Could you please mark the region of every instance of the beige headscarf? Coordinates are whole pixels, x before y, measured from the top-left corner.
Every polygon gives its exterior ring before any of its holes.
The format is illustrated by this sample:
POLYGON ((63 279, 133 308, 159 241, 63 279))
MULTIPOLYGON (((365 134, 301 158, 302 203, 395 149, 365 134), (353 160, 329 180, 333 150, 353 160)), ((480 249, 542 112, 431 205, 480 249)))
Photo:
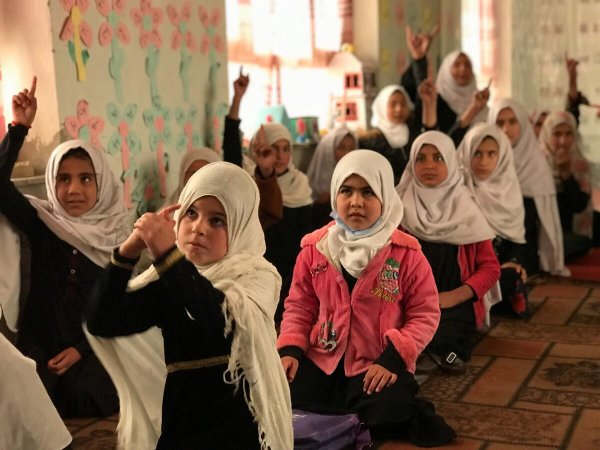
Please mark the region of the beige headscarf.
POLYGON ((201 160, 205 161, 208 163, 216 162, 221 160, 220 156, 213 150, 207 147, 203 147, 190 150, 182 157, 180 164, 179 171, 178 186, 165 200, 165 205, 176 204, 183 189, 184 185, 185 173, 194 162, 201 160))
POLYGON ((462 165, 466 183, 480 209, 497 236, 504 238, 516 243, 525 243, 524 210, 523 199, 513 161, 512 147, 506 135, 496 126, 479 122, 465 136, 458 148, 458 157, 462 165), (488 137, 494 139, 498 145, 498 159, 496 167, 489 177, 483 181, 478 179, 471 169, 471 161, 481 142, 488 137))
POLYGON ((389 99, 395 92, 399 92, 403 95, 410 110, 414 110, 414 105, 404 87, 397 85, 389 85, 380 90, 374 100, 372 106, 372 111, 371 126, 377 128, 381 131, 392 148, 400 148, 406 145, 409 139, 409 129, 406 123, 400 124, 393 123, 389 120, 387 110, 389 99))
MULTIPOLYGON (((468 57, 464 52, 457 50, 448 54, 444 59, 440 67, 437 75, 436 84, 437 92, 454 112, 459 116, 467 109, 472 99, 473 95, 477 90, 477 86, 475 77, 474 75, 470 83, 465 86, 459 86, 454 79, 451 73, 451 69, 458 56, 462 54, 468 57)), ((487 105, 474 119, 473 122, 484 122, 488 113, 487 105)))
POLYGON ((351 136, 358 143, 356 135, 344 125, 329 131, 320 141, 312 157, 308 168, 307 173, 313 193, 313 198, 317 199, 319 195, 325 192, 329 192, 333 172, 337 162, 335 158, 335 150, 346 136, 351 136))
MULTIPOLYGON (((569 111, 558 111, 548 115, 541 130, 539 138, 539 143, 553 170, 553 174, 557 190, 562 189, 562 178, 560 177, 558 167, 554 161, 555 150, 552 145, 552 135, 554 128, 564 123, 569 126, 575 138, 572 147, 570 148, 571 162, 571 172, 579 184, 581 189, 589 194, 591 189, 590 170, 590 164, 583 155, 580 150, 582 147, 581 138, 575 117, 569 111)), ((590 200, 586 209, 580 213, 574 216, 573 230, 577 233, 589 236, 592 236, 592 222, 593 206, 590 200)))
MULTIPOLYGON (((259 194, 256 184, 244 170, 230 163, 216 162, 205 166, 193 175, 185 186, 179 199, 181 206, 175 216, 177 231, 182 217, 193 202, 202 196, 214 196, 221 202, 227 215, 228 251, 222 259, 208 266, 197 266, 198 271, 224 293, 223 313, 226 319, 225 335, 231 333, 234 321, 233 339, 228 367, 224 374, 224 381, 242 387, 247 404, 258 424, 261 449, 290 450, 293 446, 291 419, 291 404, 288 384, 275 347, 276 335, 273 318, 278 301, 281 279, 275 268, 263 258, 266 246, 258 217, 259 194)), ((126 404, 121 396, 120 442, 127 448, 152 444, 152 431, 158 437, 159 429, 154 429, 153 415, 160 408, 160 404, 140 405, 140 398, 144 402, 145 393, 133 388, 135 396, 128 392, 137 382, 128 369, 117 362, 128 360, 121 353, 116 360, 111 354, 116 346, 124 349, 123 342, 129 340, 126 351, 137 359, 152 361, 159 370, 148 373, 133 374, 148 382, 150 387, 161 392, 164 385, 164 361, 156 358, 162 354, 162 339, 157 339, 152 329, 145 340, 136 336, 111 339, 93 338, 95 351, 100 346, 100 358, 111 375, 120 395, 123 391, 126 404), (147 436, 138 436, 140 428, 146 429, 147 436), (140 352, 137 347, 144 347, 144 352, 140 352)), ((129 282, 129 289, 137 290, 159 277, 153 266, 129 282)))
POLYGON ((367 230, 351 231, 335 212, 336 224, 328 229, 326 246, 317 246, 338 268, 342 265, 353 277, 358 278, 364 269, 381 248, 387 244, 393 232, 399 225, 403 215, 403 206, 394 188, 394 179, 392 169, 388 161, 379 153, 369 150, 356 150, 351 152, 339 161, 334 171, 331 182, 331 199, 332 211, 336 211, 336 196, 342 184, 349 176, 356 174, 364 178, 382 204, 382 213, 379 219, 367 230))
POLYGON ((564 251, 562 230, 556 197, 556 190, 551 168, 549 163, 540 149, 531 124, 528 119, 526 111, 521 104, 511 99, 503 99, 495 104, 489 111, 488 123, 495 124, 499 114, 503 109, 508 108, 512 110, 520 126, 520 135, 513 149, 514 163, 522 193, 526 197, 533 198, 541 225, 539 234, 538 245, 541 269, 557 275, 569 275, 569 271, 564 265, 564 251))
POLYGON ((405 208, 404 218, 401 225, 411 233, 421 239, 432 242, 440 242, 458 245, 474 243, 494 238, 495 235, 464 184, 464 180, 459 168, 454 145, 451 139, 446 135, 437 131, 429 131, 420 135, 414 142, 411 149, 410 160, 397 188, 405 208), (436 187, 427 187, 421 184, 415 177, 415 162, 420 149, 427 144, 435 146, 441 154, 447 166, 448 172, 447 178, 436 187))
MULTIPOLYGON (((306 206, 312 204, 312 191, 307 176, 295 167, 293 163, 292 152, 291 153, 287 171, 283 174, 277 177, 278 184, 281 190, 283 202, 284 206, 291 208, 306 206)), ((293 146, 292 136, 286 127, 278 123, 269 123, 263 125, 266 142, 269 146, 281 139, 287 140, 290 144, 291 150, 293 146)), ((254 141, 257 137, 260 128, 254 135, 252 139, 254 141)))

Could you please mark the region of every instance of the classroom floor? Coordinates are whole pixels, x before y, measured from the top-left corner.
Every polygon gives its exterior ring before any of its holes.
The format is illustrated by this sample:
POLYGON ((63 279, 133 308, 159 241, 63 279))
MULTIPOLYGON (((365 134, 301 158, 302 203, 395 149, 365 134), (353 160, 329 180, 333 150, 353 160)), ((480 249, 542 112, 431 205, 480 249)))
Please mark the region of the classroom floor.
MULTIPOLYGON (((493 318, 491 330, 479 341, 465 376, 450 376, 432 375, 422 386, 422 394, 434 402, 437 409, 456 430, 459 436, 455 443, 443 448, 476 450, 591 449, 600 448, 600 282, 550 278, 533 288, 530 294, 532 314, 528 319, 493 318)), ((66 420, 73 437, 73 449, 114 449, 117 417, 103 420, 90 419, 66 420)), ((414 448, 406 443, 387 443, 379 449, 392 450, 414 448)))

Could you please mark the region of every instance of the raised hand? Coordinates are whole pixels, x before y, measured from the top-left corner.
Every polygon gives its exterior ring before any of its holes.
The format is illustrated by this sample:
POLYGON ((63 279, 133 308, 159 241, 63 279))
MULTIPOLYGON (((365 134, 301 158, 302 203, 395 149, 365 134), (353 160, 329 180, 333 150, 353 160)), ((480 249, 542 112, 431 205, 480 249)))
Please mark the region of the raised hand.
POLYGON ((37 78, 34 75, 30 89, 25 89, 12 97, 12 106, 13 120, 17 123, 25 126, 30 127, 35 117, 37 109, 37 100, 35 96, 37 83, 37 78))
POLYGON ((437 91, 434 83, 430 79, 426 79, 419 85, 418 89, 418 93, 423 103, 431 104, 435 102, 437 98, 437 91))
POLYGON ((274 175, 277 156, 275 150, 270 146, 266 142, 264 127, 261 125, 256 137, 252 143, 252 152, 260 174, 264 178, 269 178, 274 175))
POLYGON ((575 80, 577 77, 577 67, 579 63, 579 61, 573 58, 569 58, 568 54, 565 51, 565 64, 570 81, 571 80, 575 80))
POLYGON ((421 33, 415 34, 410 26, 406 26, 406 40, 408 48, 412 58, 416 60, 420 59, 426 56, 433 40, 440 30, 440 26, 436 25, 429 34, 421 33))
POLYGON ((169 215, 181 206, 179 205, 171 205, 156 213, 146 213, 137 220, 134 225, 134 230, 136 230, 150 252, 153 258, 156 259, 167 252, 175 245, 176 237, 174 228, 175 222, 169 215))
POLYGON ((242 71, 243 67, 241 65, 238 78, 233 82, 234 96, 239 97, 239 98, 243 97, 246 92, 250 82, 249 75, 243 75, 242 71))

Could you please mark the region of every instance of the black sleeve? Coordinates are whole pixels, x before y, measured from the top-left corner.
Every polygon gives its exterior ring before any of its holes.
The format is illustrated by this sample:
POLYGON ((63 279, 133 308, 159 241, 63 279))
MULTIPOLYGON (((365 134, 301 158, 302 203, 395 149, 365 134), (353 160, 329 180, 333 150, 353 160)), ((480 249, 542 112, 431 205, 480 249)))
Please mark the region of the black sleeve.
POLYGON ((406 71, 402 75, 400 79, 400 83, 405 89, 414 103, 418 100, 418 87, 422 81, 423 81, 427 78, 428 62, 426 57, 416 60, 411 60, 410 64, 406 71))
POLYGON ((403 371, 407 371, 406 365, 404 361, 394 347, 392 343, 388 343, 387 347, 384 350, 377 360, 374 361, 374 364, 380 365, 391 372, 397 374, 403 371))
POLYGON ((228 116, 225 116, 223 147, 223 157, 224 161, 232 163, 242 167, 242 147, 239 126, 242 120, 236 120, 232 119, 228 116))
POLYGON ((138 290, 126 293, 127 284, 133 271, 110 264, 102 273, 93 290, 87 305, 86 312, 84 316, 89 332, 95 335, 103 337, 113 337, 133 334, 145 331, 155 325, 160 325, 160 298, 162 291, 157 281, 153 282, 138 290))
POLYGON ((587 207, 590 196, 586 192, 582 191, 579 184, 575 178, 571 175, 567 180, 563 180, 562 184, 564 191, 557 194, 558 200, 560 206, 568 206, 573 213, 578 213, 583 211, 587 207))
POLYGON ((304 353, 300 347, 294 346, 286 346, 278 350, 278 351, 280 358, 287 356, 289 356, 294 358, 299 361, 303 360, 304 353))
POLYGON ((35 239, 37 226, 40 222, 35 209, 16 187, 10 178, 15 163, 18 157, 19 151, 28 132, 28 128, 21 125, 9 126, 8 131, 0 145, 0 213, 4 214, 11 223, 27 235, 29 239, 35 239))

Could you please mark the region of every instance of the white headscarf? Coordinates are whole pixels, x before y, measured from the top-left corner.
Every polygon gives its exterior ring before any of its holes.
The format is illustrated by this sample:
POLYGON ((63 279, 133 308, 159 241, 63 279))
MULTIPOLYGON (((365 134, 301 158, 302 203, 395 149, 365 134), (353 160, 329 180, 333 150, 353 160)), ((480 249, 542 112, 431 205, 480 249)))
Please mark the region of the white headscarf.
POLYGON ((462 164, 466 183, 474 198, 496 235, 516 243, 525 243, 524 212, 523 199, 513 162, 512 148, 507 137, 499 128, 494 125, 479 123, 466 134, 458 148, 458 157, 462 164), (482 142, 487 137, 494 139, 498 145, 498 159, 496 167, 487 179, 482 181, 472 172, 471 163, 474 154, 482 142))
POLYGON ((329 192, 332 174, 337 163, 335 156, 335 152, 340 143, 346 136, 350 136, 357 142, 356 135, 344 125, 329 131, 320 141, 312 157, 308 168, 307 173, 313 193, 313 198, 317 199, 319 195, 325 192, 329 192))
MULTIPOLYGON (((436 82, 436 88, 438 93, 455 113, 458 117, 467 109, 472 99, 474 93, 478 90, 474 74, 470 83, 464 86, 459 86, 454 79, 451 73, 451 69, 458 56, 462 54, 468 57, 464 52, 457 50, 448 54, 444 59, 438 71, 436 82)), ((478 113, 472 122, 484 122, 488 113, 487 106, 478 113)))
POLYGON ((549 163, 540 149, 534 133, 533 128, 522 105, 511 99, 503 99, 495 104, 489 111, 488 123, 495 124, 499 114, 503 109, 508 108, 512 110, 520 126, 519 138, 513 148, 514 163, 522 193, 526 197, 533 198, 541 225, 538 245, 541 269, 557 275, 569 275, 568 269, 564 265, 564 254, 562 230, 556 198, 556 190, 551 168, 549 163))
MULTIPOLYGON (((36 209, 39 217, 57 237, 76 248, 98 266, 104 266, 109 262, 112 249, 124 241, 128 234, 129 228, 127 219, 128 213, 124 205, 121 184, 110 168, 103 151, 88 143, 80 140, 71 140, 60 144, 52 153, 47 164, 45 178, 48 200, 42 200, 29 195, 25 196, 36 209), (83 148, 90 156, 96 176, 97 191, 97 201, 91 210, 78 217, 71 216, 61 207, 56 194, 56 177, 61 160, 66 152, 79 147, 83 148)), ((0 220, 0 246, 3 250, 5 258, 0 263, 0 305, 10 329, 16 331, 19 308, 18 302, 20 287, 19 269, 20 251, 20 242, 18 234, 3 216, 0 220)))
POLYGON ((406 123, 400 124, 393 123, 389 120, 387 111, 389 99, 395 92, 400 92, 406 100, 407 106, 411 111, 414 110, 414 105, 403 86, 397 85, 388 85, 381 90, 375 98, 372 105, 372 111, 371 126, 380 129, 388 142, 392 148, 400 148, 407 144, 409 139, 409 129, 406 123))
POLYGON ((402 224, 410 233, 421 239, 432 242, 438 242, 461 245, 479 242, 494 238, 495 234, 472 198, 470 193, 464 184, 464 180, 459 168, 454 145, 451 139, 446 135, 437 131, 429 131, 420 135, 414 142, 411 149, 410 160, 397 188, 405 208, 405 212, 402 224), (448 172, 447 178, 436 187, 427 187, 421 184, 415 176, 415 160, 421 148, 427 144, 435 146, 441 154, 447 166, 448 172))
POLYGON ((166 199, 164 204, 167 205, 176 204, 183 189, 185 178, 185 173, 193 163, 200 160, 209 163, 216 162, 221 160, 220 156, 213 150, 207 147, 201 147, 201 148, 189 150, 181 159, 179 171, 178 186, 166 199))
MULTIPOLYGON (((286 127, 278 123, 269 123, 263 125, 267 145, 271 146, 277 141, 281 139, 287 140, 290 144, 290 158, 287 171, 283 174, 277 177, 278 184, 281 190, 283 202, 284 206, 291 208, 306 206, 312 204, 312 191, 307 176, 294 166, 292 157, 293 145, 291 134, 286 127)), ((254 135, 252 139, 253 141, 257 138, 260 128, 254 135)))
MULTIPOLYGON (((216 162, 205 166, 193 175, 185 186, 179 199, 181 206, 175 216, 177 230, 183 216, 191 204, 200 197, 214 196, 222 203, 227 217, 228 251, 222 259, 208 266, 196 266, 199 272, 225 294, 223 312, 226 319, 225 335, 231 333, 234 321, 233 339, 228 367, 224 374, 224 381, 243 388, 246 402, 258 425, 261 447, 276 450, 287 450, 293 447, 291 416, 291 404, 288 384, 275 347, 276 335, 273 318, 279 298, 281 279, 275 268, 264 259, 265 245, 264 237, 258 217, 259 195, 256 184, 244 170, 230 163, 216 162)), ((144 392, 135 396, 125 393, 130 404, 121 404, 120 433, 126 433, 119 438, 122 443, 140 442, 137 436, 140 424, 151 431, 149 415, 161 405, 140 405, 139 399, 144 397, 144 392)), ((100 355, 121 395, 122 390, 126 391, 136 382, 114 360, 106 351, 100 355)), ((150 358, 160 370, 148 375, 144 373, 142 378, 154 377, 154 389, 163 389, 164 360, 156 360, 163 350, 140 353, 129 347, 128 352, 136 354, 136 358, 150 358)), ((130 281, 129 288, 134 291, 159 278, 153 266, 138 277, 130 281)), ((123 346, 119 341, 131 339, 127 337, 114 339, 93 339, 103 347, 108 343, 112 346, 123 346)), ((147 338, 154 346, 158 344, 152 335, 147 338)), ((141 442, 152 443, 147 437, 143 437, 141 442)))
POLYGON ((328 229, 326 246, 318 246, 339 269, 341 264, 353 277, 358 278, 364 269, 381 248, 387 244, 392 234, 397 228, 403 216, 403 206, 394 188, 394 179, 392 169, 389 163, 383 156, 376 152, 368 150, 356 150, 351 152, 339 161, 335 168, 331 182, 331 200, 332 210, 336 212, 336 196, 342 184, 349 176, 356 174, 364 178, 382 204, 382 213, 379 219, 367 230, 351 231, 335 212, 336 224, 328 229))
POLYGON ((102 150, 82 140, 70 140, 59 145, 51 154, 47 164, 45 178, 48 201, 43 200, 27 195, 28 199, 36 209, 41 220, 61 239, 76 247, 98 266, 105 266, 109 261, 112 250, 127 238, 129 230, 127 218, 128 212, 123 201, 122 185, 117 177, 112 171, 102 150), (98 191, 96 204, 87 212, 78 217, 72 217, 61 206, 56 195, 56 177, 62 157, 70 150, 80 147, 85 150, 91 158, 95 174, 98 191))

